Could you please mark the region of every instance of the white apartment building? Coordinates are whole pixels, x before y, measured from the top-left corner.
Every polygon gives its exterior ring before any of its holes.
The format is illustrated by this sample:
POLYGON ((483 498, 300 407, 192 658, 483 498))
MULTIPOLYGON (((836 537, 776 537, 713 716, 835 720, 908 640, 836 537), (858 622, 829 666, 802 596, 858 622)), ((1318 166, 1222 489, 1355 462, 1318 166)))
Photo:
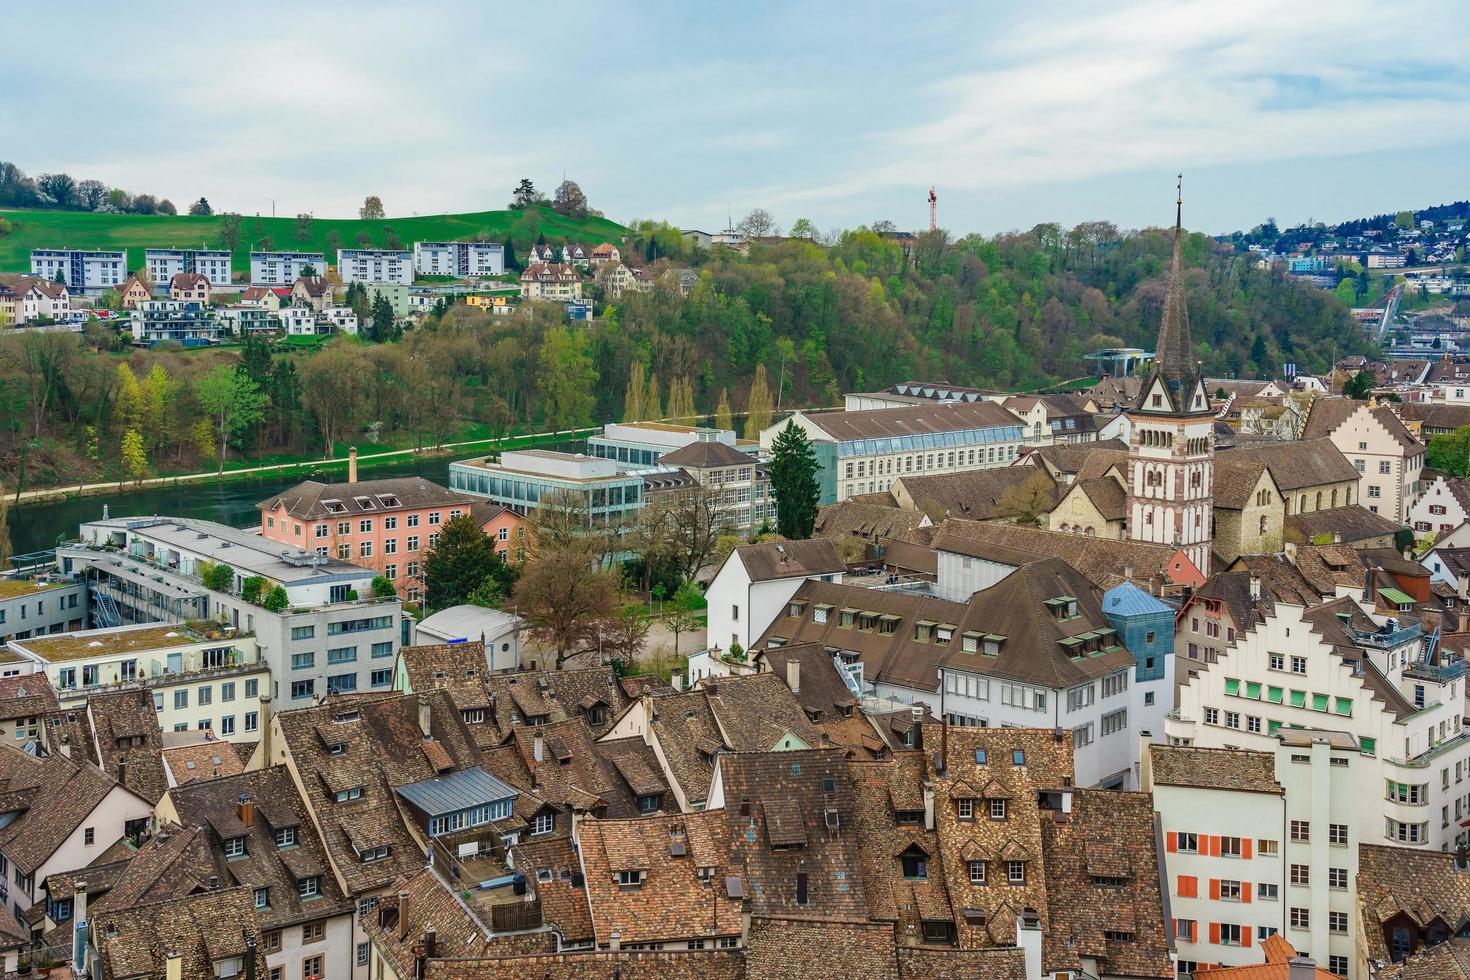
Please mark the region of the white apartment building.
POLYGON ((415 242, 413 248, 414 270, 421 275, 448 275, 462 278, 500 275, 504 273, 504 245, 492 242, 415 242))
POLYGON ((31 253, 31 274, 55 281, 59 275, 67 287, 74 292, 95 294, 123 284, 127 277, 127 257, 124 250, 34 249, 31 253))
POLYGON ((339 249, 337 253, 337 271, 344 284, 356 282, 362 283, 412 285, 414 272, 414 252, 404 250, 339 249))
POLYGON ((1466 663, 1437 654, 1426 657, 1426 642, 1419 625, 1378 624, 1346 597, 1309 608, 1280 602, 1252 628, 1237 631, 1235 645, 1220 648, 1216 663, 1205 664, 1180 687, 1176 709, 1164 724, 1171 744, 1274 751, 1278 736, 1296 729, 1323 729, 1351 736, 1359 747, 1361 759, 1355 830, 1363 842, 1447 849, 1466 833, 1457 826, 1470 798, 1465 780, 1470 776, 1470 735, 1463 727, 1466 663))
POLYGON ((79 542, 58 547, 57 560, 63 572, 85 578, 99 614, 113 626, 122 622, 215 624, 253 635, 262 661, 268 666, 272 680, 270 693, 275 710, 311 705, 325 694, 391 690, 394 659, 408 628, 399 599, 374 599, 370 590, 375 571, 329 557, 324 547, 312 553, 227 526, 194 519, 147 517, 106 519, 81 524, 79 542), (200 576, 210 563, 229 566, 231 582, 227 589, 206 588, 200 576), (277 585, 287 593, 285 607, 273 612, 261 604, 277 585), (256 578, 264 581, 257 602, 246 601, 243 594, 256 578))
POLYGON ((232 276, 231 261, 232 254, 229 250, 195 249, 145 249, 145 267, 152 282, 165 285, 178 273, 197 273, 206 277, 212 286, 229 285, 232 276))
MULTIPOLYGON (((717 571, 706 591, 708 617, 707 646, 729 650, 736 644, 747 651, 774 620, 784 612, 786 606, 802 583, 809 579, 841 584, 846 568, 831 539, 817 538, 803 541, 770 542, 736 547, 717 571)), ((699 678, 690 676, 690 683, 699 678)))
POLYGON ((1293 728, 1281 732, 1272 751, 1155 746, 1145 755, 1144 790, 1151 791, 1164 841, 1164 875, 1181 976, 1191 973, 1196 964, 1244 965, 1261 962, 1260 943, 1280 932, 1298 951, 1347 980, 1365 980, 1355 955, 1359 829, 1357 819, 1364 770, 1372 768, 1355 739, 1342 733, 1293 728))
POLYGON ((257 741, 268 719, 270 673, 261 661, 253 638, 234 629, 198 623, 203 631, 181 624, 144 623, 10 641, 11 650, 47 676, 63 708, 83 707, 92 694, 136 690, 151 690, 160 726, 164 731, 210 731, 227 741, 257 741))
POLYGON ((276 286, 291 287, 303 275, 324 275, 327 267, 324 253, 268 251, 251 251, 250 256, 250 284, 254 286, 276 286))

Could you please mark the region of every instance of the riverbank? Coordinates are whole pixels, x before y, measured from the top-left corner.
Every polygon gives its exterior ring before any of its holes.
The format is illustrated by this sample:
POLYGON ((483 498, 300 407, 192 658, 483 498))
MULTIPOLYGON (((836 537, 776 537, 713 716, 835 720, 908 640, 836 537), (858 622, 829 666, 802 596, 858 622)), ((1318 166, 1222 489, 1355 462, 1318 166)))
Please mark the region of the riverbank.
MULTIPOLYGON (((248 467, 147 478, 140 481, 115 481, 21 491, 12 497, 12 504, 40 503, 185 486, 295 477, 306 478, 337 470, 346 471, 349 457, 343 455, 248 467)), ((448 443, 417 449, 394 450, 358 455, 357 462, 360 470, 446 456, 539 447, 583 439, 596 432, 596 428, 584 428, 448 443)))

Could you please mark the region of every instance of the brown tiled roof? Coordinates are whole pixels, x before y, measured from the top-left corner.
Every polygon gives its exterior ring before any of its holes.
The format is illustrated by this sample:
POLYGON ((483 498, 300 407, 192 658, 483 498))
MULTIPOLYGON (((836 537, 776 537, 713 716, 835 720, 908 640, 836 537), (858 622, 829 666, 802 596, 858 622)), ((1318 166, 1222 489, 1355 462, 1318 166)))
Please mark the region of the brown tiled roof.
POLYGON ((279 713, 275 717, 300 778, 307 802, 316 815, 325 846, 345 880, 350 894, 372 890, 421 867, 423 852, 405 826, 392 790, 439 774, 423 749, 424 739, 419 726, 419 698, 428 699, 431 735, 443 748, 456 769, 479 765, 480 753, 456 706, 444 691, 412 695, 330 697, 321 705, 279 713), (370 827, 391 849, 388 858, 364 864, 352 844, 356 828, 370 827), (336 790, 362 786, 362 798, 340 804, 334 800, 336 790), (330 752, 330 743, 343 746, 339 755, 330 752))
POLYGON ((859 702, 838 672, 832 655, 819 643, 792 643, 777 647, 771 647, 753 654, 756 665, 784 682, 790 677, 792 662, 797 665, 797 690, 792 694, 812 722, 820 728, 826 723, 855 714, 859 702))
POLYGON ((323 520, 348 516, 362 516, 435 506, 460 507, 467 512, 475 499, 419 477, 399 478, 331 484, 309 480, 261 502, 257 507, 264 513, 282 505, 291 517, 306 521, 323 520), (371 506, 359 503, 357 498, 367 498, 371 506))
POLYGON ((206 839, 222 879, 231 883, 269 889, 270 908, 259 912, 263 927, 270 928, 351 912, 352 907, 340 890, 310 816, 285 766, 278 766, 221 779, 202 780, 171 790, 171 798, 183 824, 207 830, 206 839), (231 835, 245 836, 246 858, 226 860, 221 830, 228 827, 231 835), (319 878, 321 897, 307 901, 300 899, 299 881, 312 876, 319 878), (295 843, 284 849, 276 845, 276 832, 294 827, 295 843), (249 827, 241 819, 241 796, 249 795, 254 811, 249 827))
POLYGON ((483 956, 487 950, 486 934, 481 924, 458 897, 449 891, 436 873, 425 867, 391 881, 390 887, 373 912, 361 920, 362 927, 376 947, 395 965, 397 974, 403 977, 415 976, 413 946, 421 941, 429 926, 435 929, 438 955, 447 959, 483 956), (406 910, 402 902, 406 895, 406 910))
POLYGON ((739 935, 741 928, 742 899, 729 893, 725 878, 736 872, 729 859, 725 812, 714 811, 629 820, 588 820, 581 824, 579 845, 589 905, 597 941, 604 944, 616 932, 624 944, 739 935), (642 883, 636 887, 619 886, 618 871, 642 871, 642 883))
POLYGON ((1342 585, 1361 588, 1363 583, 1363 566, 1359 554, 1349 545, 1299 545, 1295 548, 1294 564, 1307 582, 1322 596, 1335 596, 1337 586, 1342 585))
MULTIPOLYGON (((244 957, 248 951, 246 935, 259 936, 260 926, 253 905, 253 895, 248 888, 228 888, 179 899, 116 910, 105 915, 94 915, 92 924, 98 937, 98 980, 127 980, 144 977, 158 977, 166 975, 166 950, 181 954, 182 977, 214 976, 214 961, 229 957, 244 957)), ((256 945, 254 972, 259 978, 269 975, 263 947, 256 945)))
POLYGON ((1091 479, 1079 479, 1076 485, 1089 499, 1106 521, 1124 521, 1127 517, 1127 488, 1118 477, 1111 474, 1091 479))
POLYGON ((1275 760, 1272 752, 1162 745, 1156 744, 1149 747, 1154 784, 1263 793, 1282 795, 1284 791, 1275 779, 1275 760))
POLYGON ((515 728, 530 724, 530 718, 541 718, 548 722, 579 718, 594 735, 602 735, 631 700, 617 682, 616 674, 609 666, 577 669, 526 671, 487 675, 482 683, 491 700, 494 725, 503 741, 515 728), (605 707, 603 723, 592 725, 589 708, 595 708, 599 702, 605 707))
POLYGON ((1263 594, 1273 602, 1285 602, 1297 605, 1307 606, 1322 601, 1323 595, 1302 573, 1297 566, 1276 555, 1242 555, 1226 571, 1244 571, 1260 580, 1263 594))
POLYGON ((836 921, 812 917, 752 918, 746 950, 746 976, 766 980, 809 980, 814 977, 860 977, 866 980, 949 980, 962 977, 971 980, 1026 980, 1025 955, 1019 948, 966 950, 943 947, 910 946, 898 943, 889 923, 836 921))
MULTIPOLYGON (((1134 580, 1157 579, 1164 584, 1184 582, 1193 570, 1185 567, 1185 560, 1174 547, 1136 541, 1086 537, 1013 525, 950 520, 939 526, 934 542, 935 549, 984 558, 993 557, 997 546, 1013 554, 1062 558, 1099 588, 1109 588, 1123 580, 1125 569, 1132 568, 1134 580)), ((1008 563, 1005 557, 996 559, 1008 563)))
MULTIPOLYGON (((1470 942, 1459 937, 1432 947, 1424 948, 1401 962, 1388 965, 1375 973, 1377 980, 1470 980, 1470 942)), ((1232 976, 1224 980, 1235 980, 1232 976)))
POLYGON ((788 731, 815 749, 821 744, 820 732, 811 724, 797 699, 786 685, 784 676, 766 673, 752 675, 704 679, 698 688, 706 694, 709 706, 723 735, 724 744, 736 752, 770 751, 788 731))
POLYGON ((1355 483, 1361 475, 1328 437, 1305 437, 1290 444, 1235 448, 1216 454, 1217 482, 1223 466, 1228 473, 1238 467, 1248 472, 1257 472, 1260 465, 1267 467, 1282 493, 1287 494, 1335 483, 1355 483))
POLYGON ((1043 460, 1056 472, 1074 478, 1084 474, 1088 478, 1101 475, 1113 466, 1126 466, 1127 446, 1122 440, 1112 439, 1085 443, 1069 444, 1059 443, 1030 450, 1022 458, 1027 464, 1036 465, 1043 460))
MULTIPOLYGON (((557 806, 583 811, 607 809, 604 815, 616 817, 636 816, 637 811, 635 794, 621 777, 612 759, 619 749, 603 754, 593 742, 593 736, 582 721, 573 718, 534 727, 520 725, 514 729, 512 743, 529 780, 529 788, 540 798, 557 806), (541 759, 535 759, 539 737, 541 759)), ((646 756, 635 751, 629 758, 646 765, 646 756)))
POLYGON ((172 276, 170 282, 170 289, 191 289, 206 288, 210 285, 208 278, 202 274, 198 273, 180 272, 172 276))
POLYGON ((1001 498, 1011 489, 1037 479, 1044 481, 1048 504, 1043 510, 1050 510, 1061 497, 1062 491, 1050 477, 1050 472, 1027 467, 1006 466, 986 469, 931 475, 906 475, 895 480, 893 493, 907 493, 921 513, 936 521, 951 517, 983 521, 995 518, 1001 498))
MULTIPOLYGON (((1235 627, 1242 630, 1252 630, 1262 618, 1274 614, 1274 598, 1263 587, 1260 598, 1253 599, 1251 595, 1251 572, 1242 570, 1221 572, 1213 576, 1191 596, 1181 609, 1181 615, 1194 604, 1202 600, 1212 600, 1222 603, 1226 608, 1235 627)), ((1308 606, 1318 601, 1315 596, 1308 606)))
POLYGON ((921 752, 902 752, 884 762, 852 762, 849 766, 854 788, 854 824, 858 835, 864 890, 870 919, 893 923, 896 938, 903 943, 923 942, 925 922, 954 922, 954 918, 945 881, 938 868, 939 848, 936 832, 923 826, 924 799, 923 785, 927 777, 926 762, 921 752), (921 855, 932 868, 925 880, 905 878, 900 857, 907 852, 921 855), (900 823, 897 816, 901 810, 918 816, 919 820, 900 823))
POLYGON ((1353 630, 1373 632, 1379 625, 1368 616, 1350 595, 1305 609, 1302 614, 1303 621, 1311 624, 1313 633, 1317 635, 1362 678, 1364 688, 1371 692, 1374 700, 1382 702, 1386 710, 1399 719, 1405 718, 1417 710, 1392 681, 1379 670, 1369 656, 1356 646, 1339 614, 1348 614, 1348 624, 1353 630))
POLYGON ((1370 407, 1368 403, 1351 399, 1325 397, 1316 399, 1313 403, 1303 428, 1303 439, 1309 439, 1321 436, 1329 436, 1344 424, 1360 409, 1367 411, 1378 424, 1382 426, 1407 454, 1413 454, 1423 451, 1424 447, 1408 430, 1400 419, 1387 404, 1370 407))
POLYGON ((1284 519, 1288 540, 1310 542, 1322 536, 1331 536, 1333 543, 1351 543, 1391 536, 1405 526, 1357 505, 1339 507, 1289 515, 1284 519))
POLYGON ((716 467, 747 466, 754 466, 756 461, 753 457, 721 442, 699 440, 660 456, 659 466, 680 467, 699 469, 716 467))
POLYGON ((924 514, 902 509, 893 504, 881 505, 847 499, 836 504, 820 506, 814 528, 814 536, 839 540, 855 538, 876 543, 881 538, 895 536, 918 526, 925 518, 924 514))
POLYGON ((771 542, 738 546, 731 555, 738 556, 752 582, 844 572, 845 565, 831 540, 826 538, 815 538, 807 540, 771 542))
POLYGON ((680 951, 611 951, 534 954, 475 959, 433 960, 428 965, 424 980, 483 980, 487 977, 533 977, 537 980, 746 980, 745 955, 739 950, 680 951))
POLYGON ((1405 915, 1422 928, 1439 918, 1451 935, 1459 928, 1470 907, 1470 872, 1456 869, 1454 853, 1379 845, 1360 844, 1359 851, 1357 894, 1368 958, 1387 962, 1391 961, 1382 926, 1396 916, 1405 915))
POLYGON ((244 771, 244 763, 228 742, 220 741, 207 741, 194 744, 165 749, 162 755, 167 774, 171 776, 174 785, 181 786, 197 780, 217 779, 237 775, 244 771))
POLYGON ((143 844, 116 877, 106 895, 92 903, 93 912, 121 912, 138 905, 178 899, 208 889, 211 876, 226 882, 228 877, 221 877, 208 836, 208 831, 201 827, 167 825, 143 844))
POLYGON ((1165 927, 1152 798, 1150 794, 1108 790, 1084 789, 1072 791, 1072 815, 1064 820, 1041 818, 1041 829, 1050 925, 1043 933, 1043 972, 1083 971, 1086 959, 1098 960, 1101 975, 1164 980, 1175 976, 1170 937, 1165 927), (1130 933, 1130 938, 1109 938, 1115 933, 1130 933))
POLYGON ((854 824, 856 802, 846 758, 840 749, 726 754, 719 757, 725 809, 719 813, 728 827, 732 873, 741 875, 748 909, 755 915, 793 914, 865 919, 867 915, 859 840, 854 824), (806 843, 794 846, 780 844, 795 837, 792 819, 799 821, 806 843), (806 876, 807 904, 797 905, 798 872, 806 876), (771 813, 782 814, 776 828, 772 826, 771 813))
POLYGON ((811 414, 806 416, 809 422, 835 440, 840 441, 893 437, 995 427, 1021 427, 1021 420, 998 403, 983 401, 971 402, 945 402, 893 408, 811 414))
POLYGON ((1451 432, 1455 429, 1470 424, 1470 405, 1423 402, 1405 402, 1395 407, 1401 419, 1420 422, 1424 431, 1428 434, 1451 432))
POLYGON ((10 720, 38 718, 59 709, 59 702, 55 691, 43 672, 0 679, 0 720, 10 720))
POLYGON ((537 839, 517 844, 511 849, 517 870, 525 873, 533 881, 536 894, 541 903, 545 923, 558 929, 564 942, 574 942, 594 939, 593 925, 585 885, 574 883, 574 876, 581 874, 581 865, 576 846, 569 837, 551 839, 537 839), (550 874, 550 880, 545 880, 542 871, 550 874))
POLYGON ((168 784, 161 755, 163 740, 152 693, 146 690, 92 695, 88 700, 87 709, 97 748, 101 753, 100 766, 127 788, 155 804, 167 792, 168 784))
POLYGON ((652 697, 653 718, 648 724, 658 743, 669 773, 690 805, 705 802, 710 786, 715 754, 725 749, 724 738, 704 690, 678 694, 652 697))
POLYGON ((332 291, 331 283, 323 276, 302 276, 297 279, 294 286, 299 287, 310 297, 315 298, 330 295, 332 291))
POLYGON ((38 758, 8 745, 0 748, 0 809, 6 812, 18 811, 18 815, 0 830, 0 850, 24 873, 33 874, 56 852, 117 785, 111 777, 89 763, 56 755, 38 758))

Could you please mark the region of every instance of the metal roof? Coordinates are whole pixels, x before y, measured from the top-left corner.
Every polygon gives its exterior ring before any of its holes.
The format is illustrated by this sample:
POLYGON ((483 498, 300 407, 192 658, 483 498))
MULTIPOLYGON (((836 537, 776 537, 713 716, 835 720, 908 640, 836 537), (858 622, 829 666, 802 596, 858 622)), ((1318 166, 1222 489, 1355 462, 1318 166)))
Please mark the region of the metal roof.
POLYGON ((396 792, 418 810, 432 817, 454 813, 490 803, 517 797, 519 792, 478 766, 416 782, 396 788, 396 792))
POLYGON ((1103 610, 1106 615, 1114 615, 1124 617, 1165 612, 1172 614, 1176 612, 1175 608, 1163 602, 1132 583, 1125 581, 1104 593, 1103 610))

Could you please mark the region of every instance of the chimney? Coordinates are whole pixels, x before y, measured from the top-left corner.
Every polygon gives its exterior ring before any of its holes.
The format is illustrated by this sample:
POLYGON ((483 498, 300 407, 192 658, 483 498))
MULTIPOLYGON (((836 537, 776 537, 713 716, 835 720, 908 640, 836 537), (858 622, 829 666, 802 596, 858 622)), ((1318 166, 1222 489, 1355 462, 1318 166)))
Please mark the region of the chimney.
POLYGON ((72 750, 70 742, 70 737, 66 735, 61 735, 59 750, 62 757, 70 758, 72 750))
POLYGON ((253 826, 255 813, 255 807, 252 796, 247 793, 238 795, 237 808, 239 820, 244 827, 249 828, 253 826))
POLYGON ((245 980, 257 980, 257 969, 256 965, 257 949, 257 940, 254 932, 246 932, 245 980))
POLYGON ((543 761, 544 755, 544 742, 543 737, 539 732, 533 735, 533 760, 538 763, 543 761))
POLYGON ((410 901, 410 894, 406 889, 398 892, 398 936, 399 940, 405 940, 408 932, 410 901))
POLYGON ((87 902, 87 886, 84 881, 78 880, 74 882, 72 928, 73 942, 73 963, 78 971, 84 970, 86 965, 86 950, 88 941, 87 902))
POLYGON ((1315 980, 1317 969, 1314 960, 1307 956, 1297 955, 1290 958, 1287 962, 1288 967, 1287 980, 1315 980))
POLYGON ((355 446, 349 447, 348 458, 348 482, 353 483, 357 482, 357 450, 355 446))
POLYGON ((1036 912, 1028 908, 1023 910, 1017 918, 1016 945, 1022 949, 1026 965, 1026 974, 1029 978, 1042 976, 1041 939, 1040 919, 1036 912))
POLYGON ((117 760, 117 774, 116 778, 118 783, 126 788, 127 784, 127 764, 125 756, 119 756, 117 760))
POLYGON ((1364 585, 1362 595, 1362 600, 1367 603, 1374 603, 1376 599, 1376 580, 1374 567, 1365 567, 1364 578, 1364 585))
POLYGON ((786 683, 791 692, 796 695, 800 690, 800 663, 797 659, 793 658, 787 661, 786 668, 786 683))
POLYGON ((165 980, 183 980, 182 957, 180 952, 170 949, 165 952, 166 967, 165 972, 165 980))
POLYGON ((434 959, 437 954, 437 937, 435 928, 432 924, 427 927, 424 938, 424 954, 426 959, 434 959))
POLYGON ((1123 576, 1125 580, 1131 582, 1133 575, 1133 569, 1131 565, 1125 565, 1123 572, 1123 576))
POLYGON ((922 789, 924 808, 924 825, 926 830, 935 830, 935 789, 933 781, 925 780, 922 785, 922 789))
POLYGON ((417 700, 418 708, 418 722, 423 738, 427 739, 432 737, 430 700, 427 693, 420 693, 417 700))
POLYGON ((1462 602, 1470 602, 1470 575, 1461 574, 1456 577, 1456 590, 1457 598, 1462 602))
POLYGON ((621 950, 621 934, 617 931, 613 931, 609 937, 609 949, 614 952, 621 950))

